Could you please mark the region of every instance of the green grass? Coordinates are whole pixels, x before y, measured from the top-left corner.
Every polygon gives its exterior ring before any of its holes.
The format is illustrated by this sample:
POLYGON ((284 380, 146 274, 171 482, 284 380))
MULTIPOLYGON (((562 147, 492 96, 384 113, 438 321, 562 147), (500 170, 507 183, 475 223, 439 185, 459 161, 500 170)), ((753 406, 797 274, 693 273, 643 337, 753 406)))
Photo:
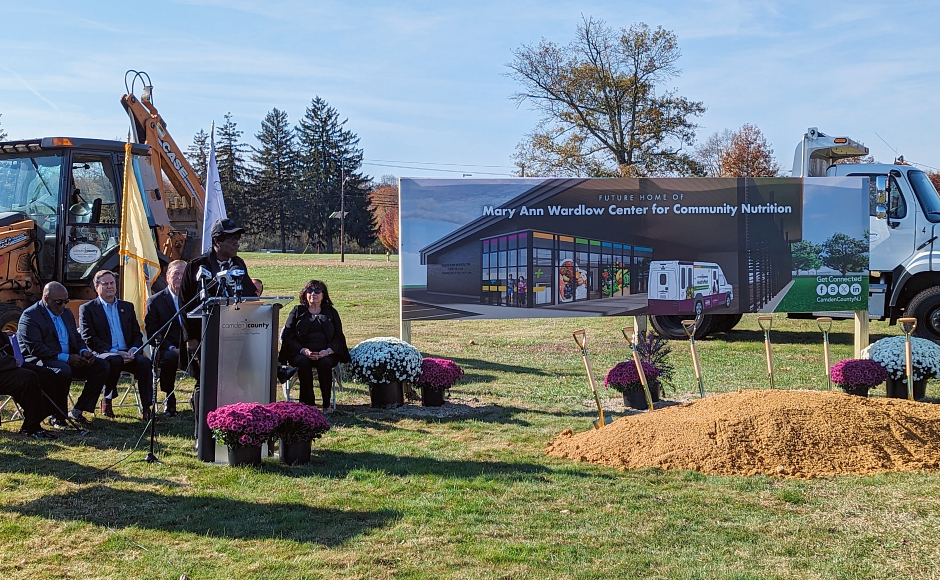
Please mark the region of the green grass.
MULTIPOLYGON (((0 578, 178 578, 183 573, 194 579, 263 578, 597 578, 727 579, 940 578, 940 474, 931 472, 795 481, 763 477, 715 477, 689 472, 648 469, 628 472, 545 457, 544 445, 563 429, 587 430, 592 418, 589 386, 571 332, 583 326, 597 377, 628 355, 619 318, 413 322, 413 342, 424 354, 455 358, 466 370, 466 380, 452 391, 452 397, 479 399, 475 413, 447 419, 415 419, 394 413, 341 406, 344 401, 365 401, 366 387, 350 383, 340 396, 341 410, 329 418, 334 428, 315 444, 312 464, 288 469, 268 460, 259 471, 204 465, 192 453, 192 412, 160 424, 159 466, 142 462, 146 441, 133 453, 143 426, 124 408, 116 421, 97 420, 93 435, 40 443, 15 436, 16 423, 0 426, 0 578)), ((369 336, 397 334, 397 263, 351 255, 343 265, 337 258, 249 254, 250 273, 266 282, 266 294, 294 294, 312 277, 327 281, 352 345, 369 336)), ((709 392, 766 386, 762 336, 753 317, 747 316, 733 333, 697 343, 709 392)), ((814 322, 776 318, 772 335, 779 388, 826 388, 821 361, 821 336, 814 322)), ((676 388, 681 394, 697 391, 685 342, 675 342, 676 388)), ((832 336, 834 361, 852 355, 851 322, 835 322, 832 336)), ((876 322, 873 336, 898 332, 876 322)), ((940 395, 933 381, 927 395, 940 395)))

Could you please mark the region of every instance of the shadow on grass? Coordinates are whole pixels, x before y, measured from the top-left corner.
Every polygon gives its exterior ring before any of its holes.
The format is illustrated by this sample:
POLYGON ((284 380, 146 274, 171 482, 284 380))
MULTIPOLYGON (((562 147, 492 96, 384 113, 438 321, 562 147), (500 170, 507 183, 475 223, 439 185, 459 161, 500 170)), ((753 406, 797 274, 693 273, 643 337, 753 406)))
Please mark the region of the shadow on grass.
MULTIPOLYGON (((343 480, 350 476, 357 477, 357 472, 378 472, 389 476, 404 477, 415 475, 431 475, 450 480, 474 480, 481 478, 491 481, 514 482, 551 481, 556 472, 549 468, 538 464, 519 462, 455 460, 445 460, 416 456, 401 456, 372 452, 347 452, 328 450, 314 450, 309 466, 291 467, 265 463, 265 469, 275 470, 282 475, 300 477, 315 475, 343 480)), ((566 475, 580 475, 590 478, 612 479, 613 476, 594 473, 566 472, 566 475)))
POLYGON ((550 374, 542 369, 538 368, 504 364, 490 360, 484 360, 472 358, 446 357, 458 363, 463 369, 465 373, 465 380, 476 382, 491 382, 496 380, 497 376, 484 372, 489 371, 504 373, 509 373, 526 374, 538 376, 547 376, 550 374))
MULTIPOLYGON (((55 477, 77 484, 87 483, 99 480, 110 480, 175 487, 180 485, 165 479, 129 477, 110 469, 104 469, 79 463, 73 461, 47 457, 45 452, 46 448, 25 448, 16 453, 0 452, 0 473, 21 474, 32 476, 48 476, 55 477)), ((144 457, 146 452, 138 457, 144 457)))
POLYGON ((428 423, 451 423, 471 420, 479 423, 513 425, 531 427, 533 423, 519 416, 524 415, 565 416, 581 414, 579 410, 556 412, 496 404, 469 404, 469 399, 453 397, 445 400, 445 405, 441 407, 423 407, 418 400, 394 409, 374 409, 366 405, 344 405, 340 407, 341 412, 332 414, 329 420, 331 424, 348 427, 369 428, 384 431, 397 429, 397 423, 403 420, 413 420, 428 423))
MULTIPOLYGON (((780 331, 771 329, 770 335, 772 344, 822 344, 822 333, 809 331, 780 331)), ((711 335, 707 340, 721 341, 730 343, 739 342, 764 342, 764 333, 759 330, 732 330, 730 331, 711 335)), ((850 333, 829 333, 830 344, 845 345, 850 346, 854 344, 854 335, 850 333)), ((871 343, 887 336, 882 334, 872 334, 869 339, 871 343)))
POLYGON ((297 503, 256 503, 222 497, 164 495, 147 491, 134 491, 98 485, 65 494, 47 496, 21 505, 1 507, 4 511, 60 521, 83 521, 116 529, 132 527, 229 539, 286 539, 298 542, 337 546, 372 529, 382 527, 401 515, 393 510, 357 511, 313 507, 297 503))

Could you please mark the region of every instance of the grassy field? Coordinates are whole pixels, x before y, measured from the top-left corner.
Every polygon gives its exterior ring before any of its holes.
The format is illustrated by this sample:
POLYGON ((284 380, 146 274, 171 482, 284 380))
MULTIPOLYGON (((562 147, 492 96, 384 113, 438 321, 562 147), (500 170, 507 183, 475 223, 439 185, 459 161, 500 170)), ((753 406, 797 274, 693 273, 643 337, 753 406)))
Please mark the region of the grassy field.
MULTIPOLYGON (((762 477, 716 477, 651 469, 629 472, 545 457, 545 443, 564 429, 587 430, 593 417, 589 386, 571 331, 584 327, 597 377, 628 355, 618 318, 415 322, 412 341, 424 354, 454 358, 466 369, 466 379, 451 392, 452 400, 465 405, 465 414, 438 419, 417 413, 369 410, 365 386, 349 383, 331 420, 332 430, 315 443, 312 464, 288 469, 268 460, 259 471, 201 464, 192 452, 192 413, 187 408, 175 419, 161 422, 157 465, 144 463, 143 424, 124 408, 115 422, 97 419, 90 437, 65 436, 49 444, 16 436, 17 423, 0 427, 0 578, 128 578, 153 579, 306 578, 472 578, 851 579, 940 578, 940 473, 928 472, 800 481, 762 477)), ((327 281, 351 345, 367 337, 398 334, 397 263, 380 256, 315 257, 249 254, 250 273, 266 282, 266 294, 295 294, 310 277, 327 281)), ((766 387, 762 335, 753 317, 745 317, 737 330, 698 343, 708 391, 766 387)), ((778 318, 773 333, 777 388, 826 388, 816 322, 778 318)), ((678 395, 697 391, 685 342, 672 343, 678 395)), ((832 336, 834 361, 851 355, 851 322, 836 322, 832 336)), ((894 335, 897 330, 875 322, 873 332, 894 335)), ((940 396, 933 380, 927 396, 940 396)))

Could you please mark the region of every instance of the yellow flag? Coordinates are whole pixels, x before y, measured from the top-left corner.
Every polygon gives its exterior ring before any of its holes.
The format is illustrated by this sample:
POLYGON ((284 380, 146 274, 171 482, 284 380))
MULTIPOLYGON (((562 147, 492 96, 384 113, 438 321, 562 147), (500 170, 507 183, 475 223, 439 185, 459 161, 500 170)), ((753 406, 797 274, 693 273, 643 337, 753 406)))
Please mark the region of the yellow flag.
POLYGON ((122 282, 123 298, 133 304, 138 315, 138 321, 143 329, 146 301, 151 295, 151 286, 160 273, 159 259, 149 226, 143 198, 136 179, 130 143, 126 143, 123 186, 123 194, 120 251, 122 270, 122 282))

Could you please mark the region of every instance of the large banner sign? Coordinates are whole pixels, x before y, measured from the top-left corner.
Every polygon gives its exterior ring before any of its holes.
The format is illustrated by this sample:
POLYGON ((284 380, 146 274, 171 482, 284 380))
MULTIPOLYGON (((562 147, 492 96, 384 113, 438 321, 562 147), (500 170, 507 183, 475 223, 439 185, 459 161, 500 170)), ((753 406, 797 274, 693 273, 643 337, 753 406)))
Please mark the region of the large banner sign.
POLYGON ((490 180, 400 179, 402 313, 405 320, 428 319, 548 317, 666 314, 675 315, 865 310, 868 304, 868 268, 869 186, 867 177, 832 178, 518 179, 490 180))

